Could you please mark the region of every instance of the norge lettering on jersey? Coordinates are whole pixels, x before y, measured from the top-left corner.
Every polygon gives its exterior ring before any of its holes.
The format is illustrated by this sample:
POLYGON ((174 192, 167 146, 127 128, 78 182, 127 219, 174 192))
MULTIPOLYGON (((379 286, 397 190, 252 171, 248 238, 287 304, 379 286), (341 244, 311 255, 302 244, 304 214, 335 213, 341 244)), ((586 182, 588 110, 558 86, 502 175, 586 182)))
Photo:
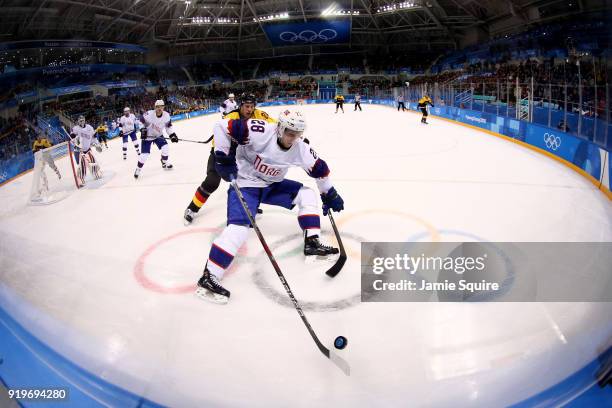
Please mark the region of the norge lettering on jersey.
MULTIPOLYGON (((277 123, 271 123, 258 119, 249 119, 247 123, 249 134, 249 144, 238 146, 236 150, 236 158, 239 171, 237 180, 239 187, 264 187, 273 183, 283 181, 290 167, 297 166, 302 168, 309 173, 315 164, 318 158, 315 152, 306 144, 302 140, 298 140, 287 150, 282 149, 277 142, 277 123)), ((230 155, 231 141, 228 135, 228 125, 229 119, 224 119, 216 123, 214 130, 215 142, 215 149, 230 155)))

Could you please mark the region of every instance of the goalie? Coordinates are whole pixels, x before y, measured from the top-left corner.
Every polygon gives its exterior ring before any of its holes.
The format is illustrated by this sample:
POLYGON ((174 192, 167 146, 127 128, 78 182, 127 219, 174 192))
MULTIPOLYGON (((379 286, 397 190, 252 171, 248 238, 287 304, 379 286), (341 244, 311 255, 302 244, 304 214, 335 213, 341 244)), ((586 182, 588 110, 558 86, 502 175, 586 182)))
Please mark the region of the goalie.
POLYGON ((85 179, 87 172, 87 167, 90 167, 95 179, 99 179, 102 177, 102 173, 98 163, 96 161, 91 149, 92 145, 98 152, 102 152, 102 148, 96 138, 94 130, 92 126, 86 123, 85 117, 81 115, 78 119, 77 125, 73 127, 70 133, 71 142, 80 149, 78 164, 79 168, 77 176, 79 180, 79 188, 85 186, 85 179))

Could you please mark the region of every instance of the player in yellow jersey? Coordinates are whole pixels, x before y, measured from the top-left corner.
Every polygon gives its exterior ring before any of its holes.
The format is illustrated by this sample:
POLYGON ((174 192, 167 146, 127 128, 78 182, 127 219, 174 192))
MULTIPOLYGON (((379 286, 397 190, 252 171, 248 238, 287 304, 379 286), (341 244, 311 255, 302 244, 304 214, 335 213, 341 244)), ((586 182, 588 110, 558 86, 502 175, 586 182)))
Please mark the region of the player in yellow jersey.
MULTIPOLYGON (((220 186, 221 178, 215 168, 214 141, 208 160, 206 177, 196 191, 189 205, 184 213, 184 221, 185 225, 191 224, 195 216, 209 197, 220 186)), ((266 112, 256 108, 256 99, 254 95, 249 93, 243 93, 239 98, 239 104, 238 108, 224 115, 222 119, 258 119, 273 123, 277 121, 270 117, 266 112)), ((232 145, 231 153, 235 154, 237 145, 232 145)))
POLYGON ((336 95, 335 99, 336 105, 336 109, 335 113, 338 113, 338 109, 339 107, 342 111, 343 114, 344 112, 343 105, 345 98, 344 100, 344 96, 340 95, 336 95))
POLYGON ((426 120, 428 115, 427 108, 427 104, 428 104, 432 107, 434 107, 432 99, 429 96, 425 95, 418 101, 418 107, 421 111, 423 116, 422 115, 421 123, 428 124, 427 120, 426 120))
MULTIPOLYGON (((52 145, 48 138, 44 134, 39 134, 37 138, 33 143, 32 147, 33 153, 35 153, 41 150, 46 149, 52 147, 52 145)), ((44 173, 44 166, 47 165, 54 171, 59 179, 61 179, 61 175, 54 161, 49 152, 42 151, 43 169, 43 175, 44 173)))
POLYGON ((107 139, 108 127, 102 122, 96 129, 96 134, 98 141, 100 144, 104 143, 104 145, 108 150, 107 139))

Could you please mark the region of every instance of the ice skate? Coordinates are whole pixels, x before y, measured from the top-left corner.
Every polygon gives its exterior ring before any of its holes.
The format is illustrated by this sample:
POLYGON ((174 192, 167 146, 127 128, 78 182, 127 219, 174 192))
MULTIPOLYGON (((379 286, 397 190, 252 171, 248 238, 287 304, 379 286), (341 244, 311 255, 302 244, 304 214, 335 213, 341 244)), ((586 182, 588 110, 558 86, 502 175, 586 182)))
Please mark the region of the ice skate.
POLYGON ((315 235, 310 237, 306 237, 304 243, 304 253, 307 262, 311 262, 317 260, 332 260, 336 258, 339 253, 338 249, 331 246, 327 246, 322 244, 319 239, 319 235, 315 235))
POLYGON ((229 301, 230 293, 229 291, 219 284, 217 277, 209 272, 207 268, 205 268, 203 276, 198 281, 195 295, 201 298, 218 304, 225 304, 229 301))
POLYGON ((186 226, 190 225, 195 217, 196 213, 188 208, 187 208, 184 213, 184 225, 186 226))

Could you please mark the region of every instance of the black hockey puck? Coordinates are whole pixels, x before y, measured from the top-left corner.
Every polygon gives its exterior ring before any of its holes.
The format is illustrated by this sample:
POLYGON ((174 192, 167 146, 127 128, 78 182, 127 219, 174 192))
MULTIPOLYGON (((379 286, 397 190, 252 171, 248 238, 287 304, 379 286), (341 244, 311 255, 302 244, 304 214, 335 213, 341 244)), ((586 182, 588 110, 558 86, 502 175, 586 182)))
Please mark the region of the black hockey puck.
POLYGON ((343 336, 339 336, 335 339, 334 344, 334 346, 335 348, 340 350, 344 349, 347 345, 348 344, 348 340, 343 336))

